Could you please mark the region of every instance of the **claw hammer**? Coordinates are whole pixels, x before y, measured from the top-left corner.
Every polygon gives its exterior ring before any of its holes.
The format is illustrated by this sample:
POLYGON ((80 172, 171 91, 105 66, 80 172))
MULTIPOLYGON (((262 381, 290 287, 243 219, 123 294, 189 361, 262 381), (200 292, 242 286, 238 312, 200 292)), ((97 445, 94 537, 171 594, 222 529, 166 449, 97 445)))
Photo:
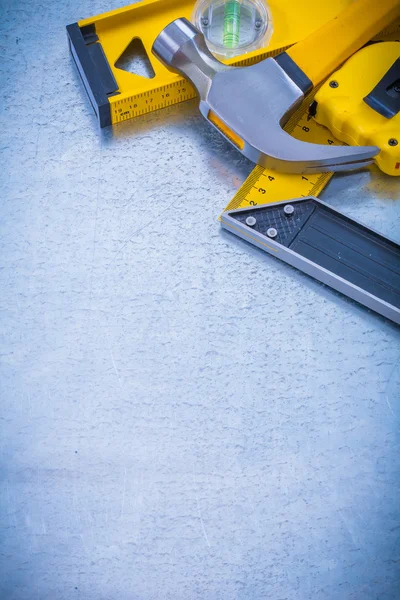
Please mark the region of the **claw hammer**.
POLYGON ((200 98, 200 110, 204 117, 250 160, 265 167, 284 172, 303 173, 355 170, 372 163, 379 150, 377 146, 339 147, 312 144, 297 140, 285 132, 282 128, 310 91, 374 36, 400 16, 400 0, 355 0, 343 12, 302 41, 274 58, 269 58, 249 67, 231 67, 220 62, 209 52, 203 35, 187 19, 179 18, 168 25, 155 40, 152 51, 167 67, 182 74, 194 85, 200 98))

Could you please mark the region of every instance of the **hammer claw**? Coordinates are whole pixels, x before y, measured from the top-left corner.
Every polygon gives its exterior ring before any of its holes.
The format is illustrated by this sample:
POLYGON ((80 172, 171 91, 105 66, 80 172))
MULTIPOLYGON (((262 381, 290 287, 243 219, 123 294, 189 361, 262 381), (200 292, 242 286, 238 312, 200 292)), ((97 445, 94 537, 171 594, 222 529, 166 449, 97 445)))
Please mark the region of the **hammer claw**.
MULTIPOLYGON (((290 172, 305 173, 312 173, 346 171, 351 171, 358 170, 373 164, 374 158, 379 152, 379 148, 374 146, 368 147, 327 146, 300 142, 302 144, 301 151, 301 160, 295 161, 287 160, 279 164, 272 165, 275 170, 286 172, 290 169, 290 172)), ((268 166, 271 168, 271 160, 268 160, 268 166)))
POLYGON ((354 171, 359 170, 374 164, 374 160, 367 160, 363 161, 342 163, 338 163, 321 165, 310 166, 305 169, 302 173, 320 173, 333 172, 354 171))

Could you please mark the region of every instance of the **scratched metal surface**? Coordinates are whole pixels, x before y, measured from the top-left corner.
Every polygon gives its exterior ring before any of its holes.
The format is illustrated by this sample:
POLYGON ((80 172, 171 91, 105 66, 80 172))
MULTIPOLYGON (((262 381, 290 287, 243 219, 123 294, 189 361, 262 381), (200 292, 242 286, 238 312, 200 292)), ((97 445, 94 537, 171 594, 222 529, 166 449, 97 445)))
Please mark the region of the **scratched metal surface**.
MULTIPOLYGON (((64 25, 113 7, 109 0, 50 1, 2 0, 0 28, 1 62, 1 201, 0 338, 1 380, 0 597, 5 600, 262 600, 344 599, 383 600, 399 599, 400 523, 400 339, 397 327, 220 230, 216 217, 252 168, 198 117, 195 104, 181 105, 100 134, 68 53, 64 25)), ((399 241, 400 182, 371 173, 337 177, 322 198, 399 241)))

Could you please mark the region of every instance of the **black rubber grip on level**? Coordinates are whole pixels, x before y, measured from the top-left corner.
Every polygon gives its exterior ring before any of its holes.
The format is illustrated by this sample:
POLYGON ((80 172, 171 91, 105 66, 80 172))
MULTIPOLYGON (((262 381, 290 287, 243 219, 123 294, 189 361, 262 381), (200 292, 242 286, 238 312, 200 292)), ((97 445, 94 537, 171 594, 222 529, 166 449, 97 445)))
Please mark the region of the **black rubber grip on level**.
POLYGON ((371 92, 371 93, 364 98, 364 102, 379 114, 389 119, 400 113, 400 58, 397 59, 384 76, 371 92))
POLYGON ((293 60, 285 51, 277 56, 276 55, 275 60, 286 73, 301 90, 305 96, 312 90, 313 86, 312 82, 304 72, 293 60))
POLYGON ((101 44, 98 40, 94 24, 80 28, 78 24, 75 23, 67 26, 67 31, 70 50, 95 113, 102 128, 111 125, 111 110, 109 101, 109 97, 118 93, 118 86, 108 62, 101 44))

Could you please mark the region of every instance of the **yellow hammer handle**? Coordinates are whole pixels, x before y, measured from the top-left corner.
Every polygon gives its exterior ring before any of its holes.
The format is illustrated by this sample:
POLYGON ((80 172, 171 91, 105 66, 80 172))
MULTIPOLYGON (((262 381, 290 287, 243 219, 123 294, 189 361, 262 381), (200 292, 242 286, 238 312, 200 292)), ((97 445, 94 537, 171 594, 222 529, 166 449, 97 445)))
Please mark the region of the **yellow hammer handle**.
POLYGON ((400 17, 400 0, 356 0, 334 19, 327 23, 304 40, 295 45, 286 52, 311 80, 315 86, 333 72, 348 58, 396 19, 400 17))

